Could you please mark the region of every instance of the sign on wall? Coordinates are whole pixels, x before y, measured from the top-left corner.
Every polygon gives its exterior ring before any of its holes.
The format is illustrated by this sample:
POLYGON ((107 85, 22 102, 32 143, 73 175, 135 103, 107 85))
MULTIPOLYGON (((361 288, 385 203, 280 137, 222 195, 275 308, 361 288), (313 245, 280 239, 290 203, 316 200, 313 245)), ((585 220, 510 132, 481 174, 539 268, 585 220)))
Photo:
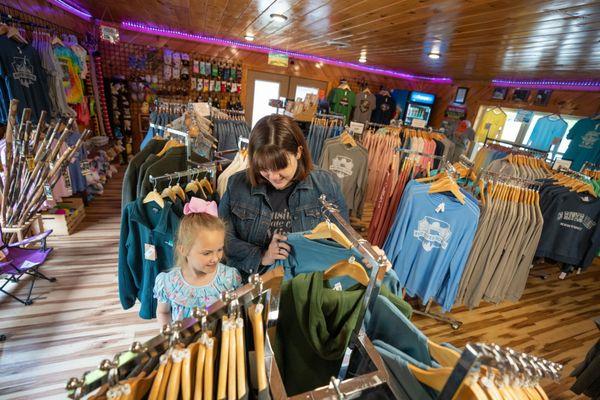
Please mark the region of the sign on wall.
POLYGON ((271 52, 268 55, 268 64, 270 65, 282 67, 287 67, 289 62, 289 59, 287 55, 279 53, 271 52))

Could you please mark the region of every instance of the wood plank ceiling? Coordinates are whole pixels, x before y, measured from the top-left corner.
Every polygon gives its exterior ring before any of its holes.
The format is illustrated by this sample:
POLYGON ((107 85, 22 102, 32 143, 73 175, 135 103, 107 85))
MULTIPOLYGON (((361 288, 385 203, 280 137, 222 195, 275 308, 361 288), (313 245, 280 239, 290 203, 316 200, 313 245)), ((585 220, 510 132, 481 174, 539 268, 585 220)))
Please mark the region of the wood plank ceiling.
POLYGON ((79 4, 90 11, 95 17, 113 21, 134 20, 187 31, 216 35, 242 40, 246 34, 254 34, 256 43, 332 57, 357 62, 361 51, 366 51, 368 64, 383 66, 412 73, 448 76, 455 79, 532 78, 580 79, 600 77, 600 3, 595 0, 533 0, 523 1, 501 0, 363 0, 357 1, 333 0, 130 0, 126 2, 115 0, 78 0, 79 4), (270 16, 273 12, 288 16, 287 22, 277 23, 270 16), (348 48, 337 48, 326 41, 339 41, 347 43, 348 48), (439 51, 441 58, 433 61, 427 55, 432 51, 439 51))

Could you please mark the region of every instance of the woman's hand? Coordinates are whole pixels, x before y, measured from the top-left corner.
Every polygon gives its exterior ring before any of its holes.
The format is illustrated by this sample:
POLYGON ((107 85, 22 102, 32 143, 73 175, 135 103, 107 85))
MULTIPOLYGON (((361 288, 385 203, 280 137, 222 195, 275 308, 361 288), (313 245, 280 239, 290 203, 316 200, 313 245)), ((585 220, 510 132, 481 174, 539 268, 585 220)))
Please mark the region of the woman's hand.
POLYGON ((261 265, 267 266, 274 264, 278 260, 285 260, 289 255, 290 250, 291 252, 291 247, 286 243, 287 237, 278 233, 274 233, 271 242, 268 247, 261 260, 261 265))

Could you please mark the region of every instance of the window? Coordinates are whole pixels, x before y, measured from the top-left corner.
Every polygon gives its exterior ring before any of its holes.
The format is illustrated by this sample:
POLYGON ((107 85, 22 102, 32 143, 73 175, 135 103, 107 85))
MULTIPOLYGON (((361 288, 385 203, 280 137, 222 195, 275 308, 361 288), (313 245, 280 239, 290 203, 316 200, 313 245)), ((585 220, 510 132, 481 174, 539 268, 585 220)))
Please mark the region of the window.
POLYGON ((276 108, 269 106, 269 100, 274 99, 278 99, 279 97, 280 84, 278 82, 261 80, 256 80, 255 82, 253 100, 252 128, 262 117, 276 113, 276 108))
POLYGON ((302 86, 298 85, 296 88, 296 91, 294 99, 296 100, 299 99, 302 101, 304 100, 307 94, 311 94, 318 95, 319 89, 320 88, 314 87, 302 86))

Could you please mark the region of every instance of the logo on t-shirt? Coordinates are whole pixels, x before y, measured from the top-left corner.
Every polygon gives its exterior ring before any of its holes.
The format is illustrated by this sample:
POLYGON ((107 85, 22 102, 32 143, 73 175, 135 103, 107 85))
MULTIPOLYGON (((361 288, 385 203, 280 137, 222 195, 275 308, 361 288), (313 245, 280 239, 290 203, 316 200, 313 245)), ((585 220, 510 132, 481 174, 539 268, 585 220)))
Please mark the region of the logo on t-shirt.
POLYGON ((443 221, 427 216, 419 221, 418 225, 418 229, 414 231, 413 235, 422 242, 422 246, 425 251, 429 252, 434 248, 441 248, 445 250, 447 247, 452 233, 449 224, 443 221))
POLYGON ((597 130, 590 130, 582 136, 581 141, 579 145, 579 147, 587 149, 592 149, 594 148, 596 143, 600 138, 600 132, 597 130))
POLYGON ((557 221, 559 221, 561 226, 564 227, 574 229, 580 231, 584 229, 590 230, 596 226, 596 221, 587 215, 580 212, 570 211, 565 211, 557 213, 557 221))
POLYGON ((340 105, 345 107, 349 105, 349 100, 347 96, 345 96, 341 98, 339 102, 340 105))
POLYGON ((385 112, 389 110, 390 108, 389 104, 385 103, 382 103, 380 106, 381 111, 385 112))
POLYGON ((354 165, 352 159, 347 157, 338 155, 334 157, 329 168, 329 170, 333 172, 341 179, 352 175, 354 165))
POLYGON ((36 82, 37 78, 35 74, 32 66, 28 58, 24 57, 18 57, 14 56, 11 64, 13 71, 13 79, 17 80, 21 85, 25 87, 29 87, 32 83, 36 82))
POLYGON ((361 113, 365 113, 369 111, 370 107, 370 103, 368 99, 363 99, 360 101, 359 108, 361 112, 361 113))

